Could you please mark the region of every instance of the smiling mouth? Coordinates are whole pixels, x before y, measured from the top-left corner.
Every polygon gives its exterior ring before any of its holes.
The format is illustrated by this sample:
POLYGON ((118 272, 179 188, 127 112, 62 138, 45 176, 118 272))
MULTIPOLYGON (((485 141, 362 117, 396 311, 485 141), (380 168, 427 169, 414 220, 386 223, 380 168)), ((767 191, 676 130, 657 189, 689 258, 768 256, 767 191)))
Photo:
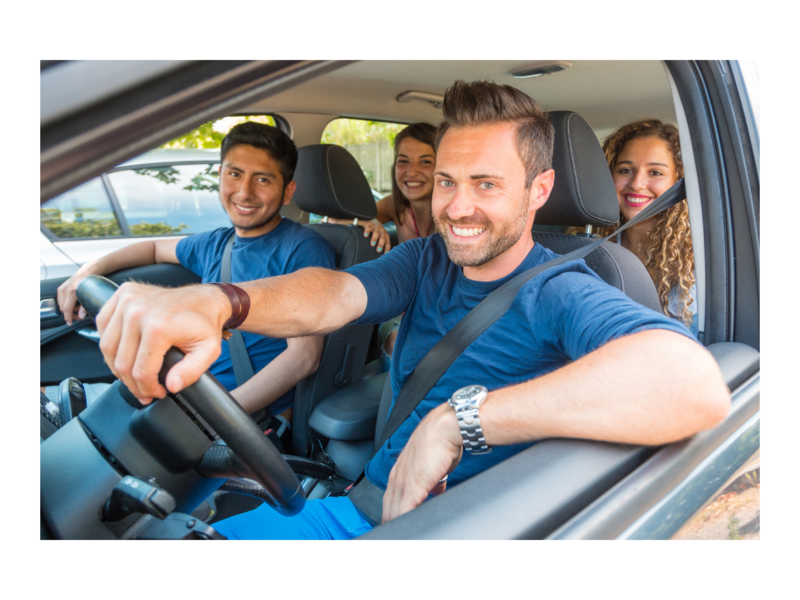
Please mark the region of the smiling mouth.
POLYGON ((653 198, 647 197, 641 197, 626 195, 625 198, 626 202, 629 206, 636 207, 642 206, 653 200, 653 198))
POLYGON ((238 213, 243 214, 250 214, 254 212, 257 208, 258 207, 246 207, 233 203, 232 204, 238 213))
POLYGON ((476 228, 464 228, 455 226, 450 223, 450 228, 454 235, 458 237, 467 238, 477 237, 483 233, 487 229, 482 227, 476 228))

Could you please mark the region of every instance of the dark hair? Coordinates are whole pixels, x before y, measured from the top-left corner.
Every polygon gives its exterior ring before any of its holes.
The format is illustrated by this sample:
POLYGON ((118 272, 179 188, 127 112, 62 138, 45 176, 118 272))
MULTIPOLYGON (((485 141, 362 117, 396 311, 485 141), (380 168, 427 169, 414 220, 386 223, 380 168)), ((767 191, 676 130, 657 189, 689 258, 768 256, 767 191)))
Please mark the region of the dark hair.
POLYGON ((398 221, 397 226, 402 225, 402 215, 405 210, 410 208, 410 202, 401 191, 397 184, 394 170, 397 160, 400 142, 404 139, 410 137, 430 146, 434 148, 434 143, 436 131, 436 127, 427 123, 412 123, 398 133, 394 141, 394 158, 391 175, 393 202, 398 221))
POLYGON ((227 154, 233 147, 243 144, 250 145, 267 151, 279 165, 283 180, 284 189, 292 181, 298 160, 298 151, 292 139, 284 132, 276 127, 256 122, 244 122, 233 127, 222 141, 220 155, 221 163, 227 154))
POLYGON ((499 85, 490 81, 467 82, 458 80, 444 92, 443 113, 444 119, 437 129, 434 148, 438 151, 438 147, 444 135, 450 127, 467 127, 506 122, 517 123, 517 146, 520 157, 526 169, 526 188, 530 187, 535 177, 550 168, 552 163, 554 136, 554 128, 537 102, 522 91, 507 85, 499 85))

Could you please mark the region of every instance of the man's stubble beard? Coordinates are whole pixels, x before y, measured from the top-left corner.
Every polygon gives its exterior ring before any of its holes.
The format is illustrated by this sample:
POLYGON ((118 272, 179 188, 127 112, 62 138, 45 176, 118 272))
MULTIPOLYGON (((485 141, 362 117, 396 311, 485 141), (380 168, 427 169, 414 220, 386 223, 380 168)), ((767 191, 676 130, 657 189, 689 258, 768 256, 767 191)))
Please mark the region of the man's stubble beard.
POLYGON ((475 267, 484 265, 509 249, 518 242, 526 230, 530 197, 521 203, 521 210, 513 217, 502 225, 500 229, 495 233, 493 228, 488 227, 489 223, 481 222, 455 222, 455 226, 468 228, 478 226, 487 228, 486 233, 492 234, 490 239, 480 247, 475 249, 458 248, 451 240, 445 229, 451 221, 442 221, 434 214, 434 221, 444 240, 449 259, 455 264, 462 267, 475 267))

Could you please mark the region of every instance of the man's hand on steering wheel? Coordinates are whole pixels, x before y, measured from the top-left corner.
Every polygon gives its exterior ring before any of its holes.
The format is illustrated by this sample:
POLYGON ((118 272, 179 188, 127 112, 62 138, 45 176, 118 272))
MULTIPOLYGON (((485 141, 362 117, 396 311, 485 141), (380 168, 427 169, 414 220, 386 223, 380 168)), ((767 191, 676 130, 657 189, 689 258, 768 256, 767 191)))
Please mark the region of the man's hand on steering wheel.
POLYGON ((222 328, 231 311, 230 303, 224 294, 213 286, 191 286, 173 289, 135 283, 124 283, 105 305, 95 319, 100 338, 100 348, 111 371, 145 404, 166 395, 166 389, 157 381, 165 353, 173 345, 187 355, 167 374, 166 387, 172 393, 176 393, 197 381, 218 357, 221 351, 222 328))

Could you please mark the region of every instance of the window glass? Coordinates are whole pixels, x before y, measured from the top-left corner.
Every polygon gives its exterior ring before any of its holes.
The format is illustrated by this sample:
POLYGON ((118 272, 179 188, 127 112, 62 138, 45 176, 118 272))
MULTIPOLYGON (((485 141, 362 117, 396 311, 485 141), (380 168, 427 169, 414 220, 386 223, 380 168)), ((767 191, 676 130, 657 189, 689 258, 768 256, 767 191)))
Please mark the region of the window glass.
POLYGON ((122 235, 121 229, 101 179, 95 178, 65 193, 51 199, 42 204, 40 210, 41 222, 55 235, 60 238, 112 237, 122 235))
MULTIPOLYGON (((322 134, 321 143, 340 145, 347 149, 354 157, 359 164, 377 200, 391 193, 394 170, 394 137, 407 125, 395 123, 339 118, 330 122, 322 134)), ((318 221, 321 217, 310 214, 310 222, 318 221)))
POLYGON ((218 164, 196 164, 150 167, 120 171, 109 174, 109 178, 132 234, 136 236, 182 234, 191 234, 231 225, 221 205, 218 194, 219 183, 218 164))
POLYGON ((249 121, 262 123, 275 127, 277 126, 275 119, 269 115, 250 115, 246 116, 232 116, 208 122, 162 145, 161 148, 170 149, 181 149, 188 148, 209 149, 220 148, 222 140, 235 125, 249 121))

